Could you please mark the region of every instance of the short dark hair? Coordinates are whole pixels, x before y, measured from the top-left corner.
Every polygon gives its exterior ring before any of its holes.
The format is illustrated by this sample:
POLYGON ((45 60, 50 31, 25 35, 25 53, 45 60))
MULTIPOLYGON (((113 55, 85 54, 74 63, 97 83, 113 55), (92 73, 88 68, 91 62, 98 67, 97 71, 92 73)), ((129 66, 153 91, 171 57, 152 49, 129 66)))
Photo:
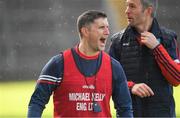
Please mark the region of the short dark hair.
POLYGON ((102 18, 107 18, 107 15, 103 12, 95 10, 89 10, 85 12, 80 15, 77 20, 77 29, 81 36, 81 31, 80 31, 82 27, 86 26, 94 22, 95 19, 102 18))

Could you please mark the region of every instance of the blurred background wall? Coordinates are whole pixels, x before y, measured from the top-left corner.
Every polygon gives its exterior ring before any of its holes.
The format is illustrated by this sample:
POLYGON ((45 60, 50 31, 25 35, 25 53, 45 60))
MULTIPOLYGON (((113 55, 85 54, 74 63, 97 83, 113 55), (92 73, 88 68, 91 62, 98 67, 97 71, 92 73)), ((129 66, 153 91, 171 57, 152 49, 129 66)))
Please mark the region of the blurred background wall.
MULTIPOLYGON (((125 8, 124 4, 125 0, 0 0, 0 61, 0 81, 17 80, 22 80, 37 79, 41 70, 47 61, 53 56, 66 49, 66 48, 73 47, 80 40, 76 31, 76 20, 79 15, 86 10, 91 9, 101 10, 107 13, 109 20, 110 25, 111 35, 116 32, 124 28, 127 24, 124 12, 125 8)), ((157 17, 161 25, 165 26, 176 31, 179 37, 180 35, 180 14, 177 13, 180 11, 180 6, 179 8, 180 1, 176 0, 175 1, 165 0, 159 0, 159 6, 158 13, 157 17)), ((109 43, 108 41, 107 46, 108 48, 109 43)))

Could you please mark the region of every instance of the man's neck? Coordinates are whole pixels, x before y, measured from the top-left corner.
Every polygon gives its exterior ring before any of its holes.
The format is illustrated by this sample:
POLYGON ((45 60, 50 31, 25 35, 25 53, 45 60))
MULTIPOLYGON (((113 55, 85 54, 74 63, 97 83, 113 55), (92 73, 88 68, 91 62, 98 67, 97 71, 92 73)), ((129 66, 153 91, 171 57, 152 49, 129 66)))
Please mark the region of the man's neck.
POLYGON ((95 52, 89 49, 88 46, 84 45, 85 44, 80 43, 77 48, 79 49, 77 50, 81 51, 79 52, 87 56, 93 56, 97 55, 100 51, 97 51, 95 52))
POLYGON ((136 28, 137 32, 140 33, 144 32, 145 31, 149 31, 152 25, 153 19, 154 18, 151 18, 145 22, 137 27, 136 28))

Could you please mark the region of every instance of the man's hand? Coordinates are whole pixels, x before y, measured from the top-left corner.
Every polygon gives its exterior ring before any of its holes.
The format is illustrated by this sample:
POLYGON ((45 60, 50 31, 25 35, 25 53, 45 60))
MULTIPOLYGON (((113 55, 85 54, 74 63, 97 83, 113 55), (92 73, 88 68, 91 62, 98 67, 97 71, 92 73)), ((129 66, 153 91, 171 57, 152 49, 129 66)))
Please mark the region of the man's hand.
POLYGON ((142 33, 141 34, 141 43, 147 46, 148 48, 153 49, 158 45, 159 45, 159 42, 153 34, 149 32, 144 32, 142 33))
POLYGON ((150 87, 144 83, 138 83, 140 84, 135 84, 132 88, 131 90, 132 94, 136 95, 142 98, 145 97, 153 96, 154 94, 154 93, 150 87))

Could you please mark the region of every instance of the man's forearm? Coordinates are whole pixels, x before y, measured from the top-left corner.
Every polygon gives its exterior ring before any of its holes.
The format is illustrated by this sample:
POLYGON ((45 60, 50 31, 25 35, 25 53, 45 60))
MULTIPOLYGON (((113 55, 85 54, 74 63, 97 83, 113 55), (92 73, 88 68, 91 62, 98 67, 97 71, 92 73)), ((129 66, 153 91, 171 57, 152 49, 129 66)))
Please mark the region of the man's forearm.
POLYGON ((160 45, 156 47, 153 51, 153 53, 155 57, 156 61, 158 64, 162 72, 162 73, 168 81, 168 82, 174 86, 176 86, 180 84, 180 64, 179 64, 175 62, 174 61, 169 55, 165 49, 162 45, 160 45))
POLYGON ((40 106, 35 104, 31 104, 28 108, 28 116, 27 114, 28 118, 37 117, 41 117, 43 110, 44 109, 40 106))

